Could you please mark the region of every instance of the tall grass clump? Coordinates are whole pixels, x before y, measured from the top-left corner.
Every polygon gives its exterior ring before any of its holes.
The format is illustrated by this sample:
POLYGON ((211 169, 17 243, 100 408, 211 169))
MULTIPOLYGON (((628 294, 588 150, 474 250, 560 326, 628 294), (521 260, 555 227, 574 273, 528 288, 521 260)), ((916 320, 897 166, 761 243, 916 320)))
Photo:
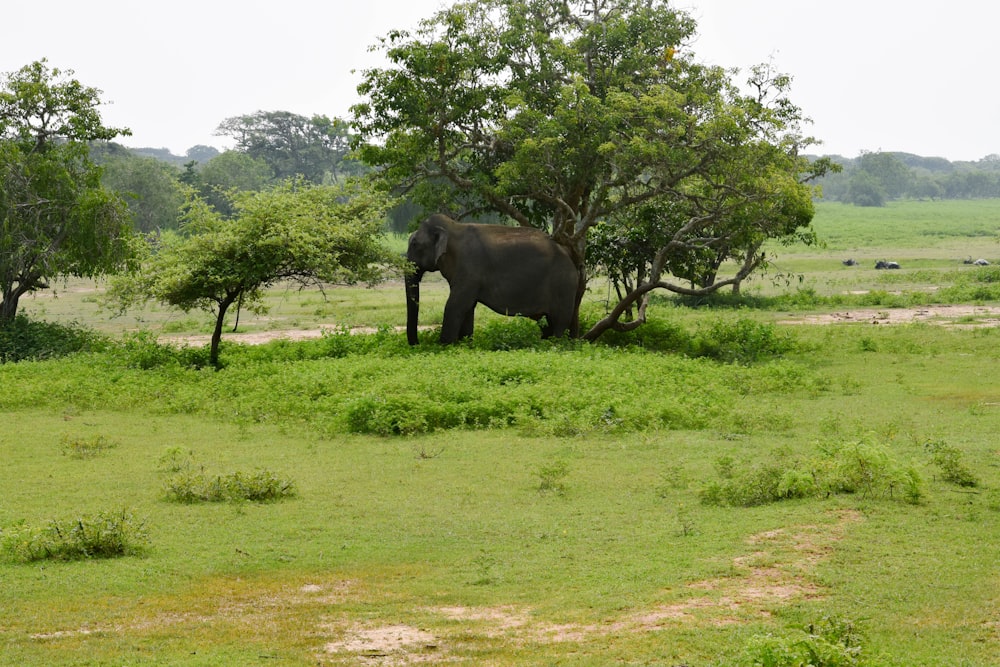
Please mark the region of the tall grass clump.
POLYGON ((187 469, 179 472, 167 480, 165 487, 165 493, 168 500, 186 504, 227 501, 232 502, 246 501, 263 503, 276 501, 295 496, 297 491, 294 482, 267 470, 261 470, 251 473, 239 471, 223 475, 207 475, 203 472, 187 469))
POLYGON ((59 560, 63 561, 122 557, 143 554, 148 545, 148 533, 144 520, 139 519, 128 509, 107 511, 66 521, 52 521, 41 527, 34 527, 23 523, 0 531, 0 548, 7 559, 14 562, 26 563, 47 560, 59 560))
POLYGON ((62 438, 62 450, 63 454, 72 458, 83 459, 94 458, 117 446, 116 442, 102 435, 98 435, 90 437, 71 436, 67 435, 62 438))

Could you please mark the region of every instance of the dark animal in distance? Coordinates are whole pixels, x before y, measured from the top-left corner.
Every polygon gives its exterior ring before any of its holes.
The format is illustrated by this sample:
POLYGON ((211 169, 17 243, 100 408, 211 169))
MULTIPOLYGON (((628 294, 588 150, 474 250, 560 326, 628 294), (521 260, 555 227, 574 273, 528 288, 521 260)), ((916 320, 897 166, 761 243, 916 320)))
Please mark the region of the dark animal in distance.
POLYGON ((991 265, 989 261, 981 258, 974 260, 970 256, 962 262, 965 264, 980 266, 986 266, 991 265))
POLYGON ((846 266, 855 266, 857 262, 852 258, 848 258, 850 259, 843 260, 842 264, 846 266))
POLYGON ((900 265, 894 261, 890 261, 880 260, 876 262, 874 269, 900 269, 900 265))

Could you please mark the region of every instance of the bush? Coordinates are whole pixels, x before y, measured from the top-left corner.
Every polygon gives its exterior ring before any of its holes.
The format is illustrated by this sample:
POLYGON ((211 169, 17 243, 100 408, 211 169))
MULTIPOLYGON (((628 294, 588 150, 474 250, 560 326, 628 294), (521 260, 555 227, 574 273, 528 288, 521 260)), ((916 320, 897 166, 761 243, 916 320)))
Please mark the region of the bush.
POLYGON ((718 319, 692 341, 690 354, 696 357, 707 357, 729 363, 747 364, 756 362, 768 357, 780 356, 794 348, 790 337, 778 335, 774 325, 744 318, 734 320, 718 319))
POLYGON ((101 434, 90 438, 64 436, 62 440, 62 448, 63 454, 75 458, 83 459, 96 457, 104 452, 117 446, 115 442, 110 440, 101 434))
POLYGON ((793 468, 787 469, 779 464, 772 463, 755 466, 740 472, 723 481, 710 483, 701 492, 702 502, 706 504, 746 507, 763 505, 786 499, 807 497, 815 494, 816 486, 809 473, 793 468))
POLYGON ((819 456, 806 461, 784 460, 780 457, 775 461, 738 470, 732 464, 732 459, 726 459, 726 466, 718 471, 724 479, 707 483, 700 493, 701 501, 706 504, 745 507, 761 505, 788 499, 814 497, 821 494, 859 493, 865 498, 901 499, 913 503, 919 502, 923 496, 921 477, 913 468, 904 468, 895 463, 883 449, 862 442, 827 449, 819 456))
POLYGON ((931 453, 933 463, 940 469, 942 480, 963 487, 976 487, 979 483, 978 478, 964 464, 961 459, 962 455, 961 451, 954 447, 941 442, 930 442, 925 445, 926 450, 931 453))
POLYGON ((13 321, 0 326, 0 363, 10 363, 28 360, 39 360, 61 357, 80 352, 99 351, 108 348, 108 341, 97 333, 78 325, 66 325, 32 321, 22 315, 17 315, 13 321))
POLYGON ((535 321, 524 317, 512 317, 501 320, 495 319, 490 321, 476 330, 471 343, 474 349, 490 351, 503 351, 529 349, 537 349, 543 346, 540 327, 535 321))
POLYGON ((752 667, 861 667, 872 664, 866 659, 861 642, 862 638, 851 622, 834 619, 825 619, 819 624, 811 624, 805 628, 792 630, 781 635, 767 634, 754 636, 748 641, 738 665, 752 667))
POLYGON ((166 495, 168 500, 189 504, 204 502, 240 501, 263 502, 271 502, 294 496, 296 492, 294 483, 264 469, 254 473, 237 472, 226 475, 207 476, 202 472, 185 470, 170 478, 166 484, 166 495))
POLYGON ((902 468, 894 462, 885 450, 879 447, 860 442, 835 448, 830 452, 829 465, 824 485, 831 493, 861 493, 863 498, 893 498, 900 496, 908 502, 915 503, 919 502, 923 495, 921 478, 914 468, 902 468))
POLYGON ((148 535, 144 521, 137 519, 128 509, 111 512, 102 512, 92 517, 86 516, 71 521, 61 522, 53 521, 41 529, 23 524, 2 532, 2 550, 9 560, 26 563, 44 560, 72 560, 109 558, 142 554, 148 544, 148 535))

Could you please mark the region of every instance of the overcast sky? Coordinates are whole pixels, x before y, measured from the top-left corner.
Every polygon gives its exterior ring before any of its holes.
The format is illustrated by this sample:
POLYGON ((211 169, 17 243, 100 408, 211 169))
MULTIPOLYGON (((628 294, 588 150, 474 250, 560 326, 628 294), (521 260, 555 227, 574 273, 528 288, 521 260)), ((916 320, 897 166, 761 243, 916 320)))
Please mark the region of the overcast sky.
MULTIPOLYGON (((0 11, 4 32, 0 47, 0 72, 11 72, 44 56, 52 67, 74 70, 80 82, 103 90, 105 124, 129 127, 134 135, 120 140, 127 146, 166 147, 180 156, 197 143, 227 148, 229 139, 213 135, 216 127, 228 117, 264 110, 346 117, 357 96, 358 71, 381 63, 367 48, 391 29, 411 27, 446 4, 448 0, 369 0, 362 2, 299 0, 177 0, 140 3, 122 0, 47 0, 42 3, 8 2, 0 11)), ((844 0, 834 3, 803 0, 681 0, 675 5, 689 11, 698 21, 698 37, 691 46, 697 58, 711 64, 743 68, 769 60, 794 79, 791 97, 814 122, 809 132, 824 142, 816 151, 854 157, 861 151, 901 151, 956 160, 975 160, 1000 151, 1000 86, 995 75, 997 31, 1000 27, 1000 4, 979 0, 844 0)))

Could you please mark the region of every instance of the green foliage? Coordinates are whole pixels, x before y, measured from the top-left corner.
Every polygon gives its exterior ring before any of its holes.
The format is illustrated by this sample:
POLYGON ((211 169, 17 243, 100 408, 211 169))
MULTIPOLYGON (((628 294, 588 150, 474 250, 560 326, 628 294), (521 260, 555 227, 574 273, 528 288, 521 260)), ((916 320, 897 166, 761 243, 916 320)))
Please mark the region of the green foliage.
POLYGON ((89 158, 88 141, 107 140, 129 131, 102 126, 99 114, 99 91, 70 78, 73 72, 50 69, 43 59, 4 76, 0 83, 0 296, 0 322, 9 322, 16 316, 20 296, 47 287, 49 282, 60 276, 92 277, 113 272, 130 263, 136 251, 133 232, 123 200, 100 184, 100 170, 89 158))
POLYGON ((112 558, 144 554, 148 543, 148 532, 144 521, 136 517, 130 510, 105 511, 67 521, 52 521, 42 527, 34 527, 23 523, 0 531, 0 542, 4 556, 14 562, 27 563, 45 560, 74 560, 112 558))
POLYGON ((0 364, 31 360, 56 358, 80 352, 97 351, 107 349, 110 344, 106 338, 91 330, 75 324, 63 324, 30 320, 22 315, 17 315, 12 321, 5 323, 0 322, 0 364))
POLYGON ((902 466, 895 461, 884 448, 860 442, 831 447, 827 452, 828 457, 823 468, 824 476, 821 486, 830 492, 860 494, 864 498, 900 498, 910 503, 918 503, 923 497, 922 478, 912 466, 902 466))
POLYGON ((692 343, 692 356, 703 356, 729 363, 753 363, 789 352, 794 348, 793 338, 778 333, 773 324, 760 322, 750 318, 740 318, 735 320, 719 319, 712 322, 692 343))
POLYGON ((219 344, 226 315, 231 306, 257 313, 266 311, 262 291, 280 281, 294 281, 305 287, 331 283, 376 282, 387 266, 400 265, 399 258, 391 256, 377 240, 381 234, 384 212, 389 203, 359 182, 338 186, 312 186, 290 180, 275 189, 262 192, 245 192, 232 195, 236 218, 228 220, 197 196, 187 203, 183 235, 164 236, 157 250, 148 256, 142 272, 116 278, 109 291, 109 299, 124 310, 151 300, 186 310, 199 309, 216 314, 209 362, 218 365, 219 344))
POLYGON ((978 477, 962 462, 962 452, 957 448, 940 441, 925 443, 925 448, 931 455, 933 464, 939 468, 942 480, 963 487, 976 487, 979 483, 978 477))
POLYGON ((538 324, 533 320, 521 317, 512 317, 506 321, 492 320, 485 325, 478 328, 475 335, 471 341, 472 346, 476 349, 492 351, 505 351, 523 349, 536 349, 540 347, 541 339, 541 331, 538 324))
POLYGON ((108 450, 117 447, 117 443, 103 435, 98 435, 87 438, 88 437, 65 435, 62 440, 62 448, 63 454, 73 458, 82 459, 93 458, 102 454, 108 450))
MULTIPOLYGON (((217 128, 218 134, 234 138, 238 152, 244 154, 257 163, 265 165, 274 178, 280 180, 301 177, 316 185, 334 182, 345 174, 358 174, 358 165, 349 157, 352 138, 349 126, 345 121, 316 114, 310 118, 285 111, 258 111, 252 114, 227 118, 217 128)), ((230 187, 236 184, 230 182, 226 184, 230 187)))
POLYGON ((824 618, 821 623, 811 624, 805 628, 792 630, 779 634, 756 634, 747 642, 742 656, 734 665, 742 667, 862 667, 875 664, 866 657, 862 642, 863 638, 852 622, 839 619, 824 618))
POLYGON ((694 358, 703 357, 726 363, 749 364, 779 357, 795 349, 794 338, 787 334, 780 334, 773 324, 747 317, 731 318, 719 317, 701 326, 697 332, 690 332, 678 325, 665 321, 653 321, 629 333, 609 332, 600 338, 600 344, 618 347, 635 345, 647 350, 682 354, 694 358))
POLYGON ((209 502, 272 502, 295 496, 297 493, 294 482, 268 470, 259 470, 251 473, 239 471, 223 475, 208 475, 192 468, 183 468, 165 483, 165 492, 168 500, 186 504, 209 502))
POLYGON ((534 476, 538 478, 537 490, 542 493, 551 492, 561 496, 565 494, 568 488, 565 482, 565 478, 569 475, 569 466, 566 461, 559 459, 542 466, 538 470, 534 472, 534 476))
POLYGON ((104 187, 119 194, 127 204, 134 230, 144 234, 157 234, 162 230, 177 229, 185 196, 178 179, 178 173, 176 168, 160 159, 139 155, 115 143, 91 145, 91 158, 101 166, 101 182, 104 187))
POLYGON ((707 483, 699 493, 703 504, 742 507, 757 506, 794 498, 806 498, 832 494, 860 494, 862 498, 881 499, 901 499, 910 503, 918 503, 923 497, 922 479, 914 468, 902 466, 895 462, 884 448, 858 442, 827 447, 817 456, 806 459, 789 458, 779 453, 774 454, 768 462, 751 464, 737 468, 730 458, 723 459, 724 465, 718 466, 721 480, 707 483))
POLYGON ((725 69, 705 65, 690 52, 696 26, 692 16, 664 2, 617 0, 595 4, 508 0, 476 0, 451 5, 422 22, 416 32, 392 31, 380 43, 390 66, 365 70, 359 91, 365 99, 353 107, 361 156, 388 192, 405 185, 414 201, 428 209, 462 213, 489 210, 523 225, 547 228, 558 241, 572 247, 578 270, 601 268, 615 284, 618 304, 585 335, 595 340, 643 302, 650 289, 705 293, 744 279, 764 262, 760 248, 767 239, 812 238, 804 231, 814 214, 810 188, 801 180, 830 167, 824 160, 810 164, 798 157, 812 141, 800 131, 804 117, 788 96, 790 78, 762 65, 749 72, 751 94, 743 94, 725 69), (715 280, 722 264, 733 259, 739 266, 735 276, 715 280))

